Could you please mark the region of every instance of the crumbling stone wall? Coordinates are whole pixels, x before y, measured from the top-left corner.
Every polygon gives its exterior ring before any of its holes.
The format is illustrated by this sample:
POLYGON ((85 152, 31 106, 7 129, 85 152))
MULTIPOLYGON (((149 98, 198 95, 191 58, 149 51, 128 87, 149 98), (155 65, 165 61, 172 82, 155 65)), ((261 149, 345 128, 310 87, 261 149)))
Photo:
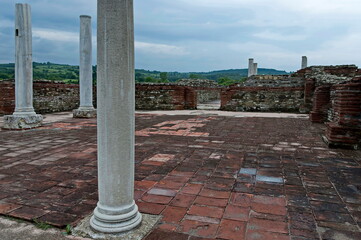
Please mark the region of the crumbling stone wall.
POLYGON ((221 110, 232 111, 245 111, 276 112, 299 112, 301 107, 304 102, 304 87, 231 87, 222 91, 221 102, 221 110))
POLYGON ((306 78, 305 91, 305 104, 312 107, 312 111, 310 115, 311 122, 324 123, 325 121, 327 128, 323 138, 329 147, 353 148, 355 149, 360 148, 361 144, 361 70, 354 65, 343 65, 339 66, 315 66, 303 69, 293 75, 306 78))
POLYGON ((0 115, 2 115, 9 114, 13 112, 15 107, 15 99, 14 82, 9 80, 10 81, 0 81, 0 115))
POLYGON ((304 78, 300 77, 291 77, 288 75, 256 75, 249 77, 245 82, 237 84, 237 86, 261 87, 301 87, 303 86, 305 81, 304 78))
MULTIPOLYGON (((41 114, 54 112, 69 111, 79 107, 79 85, 75 84, 66 84, 59 82, 55 82, 43 80, 34 81, 33 88, 33 96, 34 100, 33 105, 36 112, 41 114)), ((14 80, 9 80, 7 81, 0 81, 0 114, 13 114, 15 107, 15 85, 14 80)))
POLYGON ((174 110, 195 109, 197 102, 196 94, 194 89, 185 86, 181 86, 174 84, 152 84, 136 84, 136 109, 143 110, 174 110))
POLYGON ((199 89, 201 90, 196 90, 197 94, 197 103, 204 103, 215 100, 220 100, 221 96, 220 98, 221 93, 221 89, 199 89))
POLYGON ((220 86, 218 83, 213 80, 203 79, 181 79, 176 82, 177 85, 181 85, 191 87, 212 88, 219 88, 220 86))
MULTIPOLYGON (((186 86, 180 86, 176 84, 136 84, 136 109, 143 110, 172 110, 195 109, 197 104, 197 94, 196 90, 186 86)), ((66 84, 59 82, 43 81, 34 81, 33 89, 34 91, 34 100, 33 105, 36 112, 41 114, 55 112, 70 111, 79 107, 79 85, 75 84, 66 84)), ((0 81, 0 115, 11 114, 14 112, 15 104, 15 88, 14 80, 7 81, 0 81)), ((93 104, 96 108, 96 88, 94 88, 93 96, 94 100, 93 104)))
POLYGON ((33 86, 34 92, 34 108, 36 112, 41 114, 44 113, 67 111, 75 109, 79 107, 79 85, 75 84, 66 84, 57 82, 43 81, 36 81, 33 86))
POLYGON ((347 148, 360 149, 361 145, 361 76, 357 76, 351 81, 344 84, 334 85, 331 89, 331 101, 332 115, 329 115, 330 122, 326 123, 327 127, 324 138, 330 147, 338 147, 347 148))
POLYGON ((196 90, 197 96, 197 103, 204 103, 215 100, 220 100, 221 89, 222 87, 216 82, 212 80, 204 79, 182 79, 177 81, 178 86, 179 85, 191 87, 192 89, 196 90))
POLYGON ((318 123, 322 123, 326 121, 328 117, 329 108, 331 107, 330 98, 330 93, 331 85, 324 85, 326 86, 321 86, 317 87, 314 93, 313 108, 310 114, 310 121, 318 123))
POLYGON ((294 77, 300 77, 304 79, 315 79, 315 86, 330 85, 335 84, 339 84, 350 81, 357 75, 358 67, 355 65, 339 65, 335 66, 311 66, 300 70, 291 75, 294 77))
POLYGON ((288 75, 258 75, 256 76, 252 76, 243 83, 236 84, 222 90, 221 103, 221 109, 229 111, 250 111, 273 112, 298 112, 302 111, 304 103, 304 80, 300 77, 291 77, 288 75))
POLYGON ((321 100, 323 96, 327 95, 324 88, 320 89, 317 87, 327 86, 331 86, 335 84, 340 84, 345 83, 350 81, 358 74, 358 70, 357 66, 353 65, 338 65, 336 66, 312 66, 302 69, 291 75, 293 77, 304 79, 305 83, 305 102, 303 108, 303 112, 308 112, 312 110, 313 113, 310 117, 311 121, 321 122, 325 120, 325 114, 328 110, 323 106, 321 111, 321 105, 326 104, 325 99, 321 100), (314 95, 316 92, 318 95, 314 95), (318 102, 314 102, 315 99, 318 102))

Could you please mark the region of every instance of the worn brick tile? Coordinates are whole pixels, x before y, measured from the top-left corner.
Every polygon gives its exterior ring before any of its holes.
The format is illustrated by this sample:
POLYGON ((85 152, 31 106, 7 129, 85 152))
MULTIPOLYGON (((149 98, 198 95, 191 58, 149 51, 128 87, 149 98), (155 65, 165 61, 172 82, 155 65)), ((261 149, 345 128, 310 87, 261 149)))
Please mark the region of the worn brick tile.
POLYGON ((354 222, 352 218, 349 214, 340 213, 332 212, 319 211, 315 211, 315 217, 317 221, 321 221, 336 222, 344 223, 347 222, 351 224, 354 224, 354 222))
POLYGON ((177 194, 174 198, 170 204, 171 206, 184 207, 188 208, 193 204, 196 197, 195 195, 181 194, 177 194))
POLYGON ((163 216, 162 220, 163 222, 172 223, 179 223, 183 218, 186 214, 187 210, 187 208, 183 208, 179 207, 168 206, 163 212, 162 214, 163 216))
POLYGON ((76 190, 74 189, 62 187, 55 186, 45 191, 44 193, 53 194, 61 195, 64 196, 72 193, 76 190))
POLYGON ((157 227, 157 229, 161 230, 162 231, 171 232, 175 232, 176 230, 179 226, 178 224, 169 223, 161 222, 163 223, 159 223, 157 227))
POLYGON ((93 212, 94 208, 96 207, 95 205, 81 204, 77 204, 77 205, 65 211, 67 213, 78 216, 84 216, 84 217, 88 215, 93 212))
POLYGON ((44 191, 58 184, 58 182, 54 181, 36 182, 32 182, 30 181, 29 183, 25 185, 25 188, 32 191, 36 191, 41 192, 39 191, 44 191))
POLYGON ((333 212, 346 213, 348 212, 345 205, 344 204, 334 203, 325 202, 317 201, 310 201, 312 208, 316 211, 329 211, 333 212))
POLYGON ((198 194, 201 196, 215 198, 228 199, 230 196, 230 192, 221 191, 217 191, 208 189, 202 189, 200 193, 198 194))
POLYGON ((250 208, 237 206, 233 205, 228 205, 224 213, 223 218, 228 219, 240 221, 248 221, 249 219, 250 212, 250 208))
POLYGON ((308 229, 310 230, 306 229, 295 229, 291 228, 290 231, 291 235, 294 236, 309 238, 311 239, 318 238, 319 236, 316 230, 308 229))
POLYGON ((188 215, 187 214, 184 218, 184 219, 194 221, 208 223, 216 224, 220 224, 220 219, 215 218, 211 218, 202 216, 188 215))
POLYGON ((198 196, 195 201, 196 204, 201 205, 213 206, 220 207, 226 207, 228 203, 228 199, 211 198, 207 197, 198 196))
POLYGON ((273 197, 258 195, 254 195, 252 201, 256 203, 267 204, 271 205, 286 206, 286 199, 283 197, 273 197))
POLYGON ((217 236, 217 238, 220 238, 230 240, 240 240, 245 239, 246 225, 246 223, 245 222, 229 220, 223 219, 220 226, 217 236))
POLYGON ((273 232, 269 232, 257 230, 248 230, 246 235, 246 239, 249 240, 285 240, 289 240, 292 238, 286 234, 282 234, 273 232))
POLYGON ((193 215, 209 217, 214 218, 221 218, 223 214, 224 210, 223 208, 213 207, 206 206, 192 205, 193 206, 189 209, 188 214, 193 215))
POLYGON ((288 232, 288 224, 284 222, 267 220, 263 219, 251 218, 248 224, 248 229, 251 230, 255 230, 271 232, 282 233, 287 234, 288 232))
POLYGON ((177 192, 173 190, 169 189, 153 188, 151 189, 147 192, 148 194, 164 196, 173 197, 177 194, 177 192))
POLYGON ((181 190, 181 193, 196 195, 199 194, 199 193, 203 187, 203 185, 201 184, 195 184, 190 183, 186 184, 181 190))
POLYGON ((30 220, 38 218, 48 213, 49 211, 37 208, 27 207, 28 206, 24 206, 20 208, 15 209, 17 210, 12 211, 9 213, 7 214, 9 215, 16 218, 22 218, 20 219, 30 220))
POLYGON ((179 231, 183 233, 187 233, 194 236, 201 237, 209 238, 213 238, 216 236, 217 230, 219 225, 217 224, 206 223, 202 222, 188 220, 184 220, 180 225, 180 226, 177 231, 179 231))
POLYGON ((12 211, 21 207, 22 205, 15 204, 11 203, 0 202, 0 214, 6 214, 12 211))
MULTIPOLYGON (((342 223, 332 222, 328 222, 318 221, 317 224, 320 227, 328 228, 330 229, 342 231, 349 232, 358 232, 359 230, 358 226, 356 225, 352 225, 348 223, 342 223)), ((315 228, 315 226, 311 226, 313 227, 307 228, 310 229, 315 228)), ((306 227, 305 229, 307 229, 306 227)))
POLYGON ((153 231, 143 240, 159 240, 163 239, 182 240, 188 240, 189 236, 188 234, 177 233, 173 232, 165 231, 158 229, 157 229, 153 231))
POLYGON ((180 190, 184 185, 184 183, 180 182, 164 180, 161 181, 155 185, 155 187, 160 188, 164 188, 176 190, 180 190))
POLYGON ((258 203, 252 203, 251 207, 253 211, 260 213, 265 213, 277 215, 283 215, 283 216, 287 215, 287 208, 283 206, 273 205, 264 204, 258 203))
POLYGON ((290 228, 297 229, 316 229, 316 225, 315 221, 299 221, 291 220, 290 223, 290 228))
POLYGON ((321 233, 322 239, 361 239, 361 233, 360 231, 356 232, 344 231, 337 230, 326 228, 320 228, 319 230, 321 233))
POLYGON ((134 190, 134 200, 136 201, 140 199, 145 193, 144 191, 138 190, 134 190))
POLYGON ((143 201, 151 203, 167 204, 170 203, 172 201, 173 197, 157 195, 150 194, 146 194, 140 199, 143 201))
POLYGON ((73 226, 81 219, 77 216, 72 214, 70 214, 59 212, 50 212, 42 216, 38 219, 39 221, 47 223, 55 226, 61 228, 63 228, 69 224, 73 226))
POLYGON ((240 193, 232 193, 230 199, 230 203, 232 203, 234 205, 245 207, 250 207, 252 202, 253 196, 252 194, 240 193))
POLYGON ((157 203, 140 202, 138 200, 137 205, 138 207, 140 212, 144 213, 151 214, 159 215, 166 207, 166 205, 156 204, 157 203))
POLYGON ((134 184, 134 188, 138 190, 141 190, 146 191, 153 187, 156 183, 155 181, 148 181, 144 180, 142 181, 135 181, 134 184))

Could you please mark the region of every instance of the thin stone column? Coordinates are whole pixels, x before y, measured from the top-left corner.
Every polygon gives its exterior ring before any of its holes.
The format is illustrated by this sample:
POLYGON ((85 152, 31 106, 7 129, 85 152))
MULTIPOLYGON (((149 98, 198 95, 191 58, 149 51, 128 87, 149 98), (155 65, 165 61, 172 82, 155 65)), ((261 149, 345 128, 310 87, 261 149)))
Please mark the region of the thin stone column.
POLYGON ((93 80, 92 75, 93 74, 92 67, 92 37, 91 16, 81 15, 80 18, 80 63, 79 67, 80 69, 79 73, 80 81, 79 79, 80 95, 80 104, 79 108, 73 111, 73 117, 78 118, 89 118, 96 117, 96 111, 93 106, 93 88, 92 84, 93 80))
POLYGON ((307 56, 302 56, 302 62, 301 69, 307 68, 308 65, 307 60, 307 56))
POLYGON ((97 74, 98 126, 98 179, 99 201, 89 224, 94 230, 106 233, 117 233, 133 229, 141 223, 142 217, 134 200, 134 159, 135 97, 134 62, 134 34, 133 11, 133 0, 98 0, 98 5, 97 56, 98 70, 97 74))
POLYGON ((253 75, 258 75, 258 63, 253 63, 253 75))
POLYGON ((31 16, 31 7, 27 4, 16 4, 15 21, 15 99, 15 110, 13 115, 4 116, 4 124, 3 128, 10 129, 28 129, 41 126, 43 118, 42 116, 35 113, 33 106, 33 78, 32 55, 32 39, 31 16))
POLYGON ((248 72, 248 77, 252 76, 253 74, 254 60, 255 59, 251 58, 249 59, 248 72))

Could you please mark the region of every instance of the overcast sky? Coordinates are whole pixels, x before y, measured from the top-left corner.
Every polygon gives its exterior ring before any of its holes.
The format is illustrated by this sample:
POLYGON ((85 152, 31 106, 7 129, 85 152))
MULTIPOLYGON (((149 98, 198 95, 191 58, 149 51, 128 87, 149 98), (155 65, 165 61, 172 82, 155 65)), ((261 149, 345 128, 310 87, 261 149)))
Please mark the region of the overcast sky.
MULTIPOLYGON (((295 71, 300 68, 302 55, 308 56, 309 65, 322 65, 355 64, 361 67, 361 0, 231 0, 134 0, 135 8, 136 68, 165 71, 204 71, 247 68, 249 58, 253 57, 260 68, 274 68, 280 70, 295 71)), ((39 62, 51 62, 78 65, 79 15, 92 15, 94 43, 94 65, 96 61, 96 0, 26 0, 22 3, 28 3, 32 6, 33 38, 33 60, 39 62)), ((14 11, 16 0, 0 0, 0 63, 14 62, 14 11)))

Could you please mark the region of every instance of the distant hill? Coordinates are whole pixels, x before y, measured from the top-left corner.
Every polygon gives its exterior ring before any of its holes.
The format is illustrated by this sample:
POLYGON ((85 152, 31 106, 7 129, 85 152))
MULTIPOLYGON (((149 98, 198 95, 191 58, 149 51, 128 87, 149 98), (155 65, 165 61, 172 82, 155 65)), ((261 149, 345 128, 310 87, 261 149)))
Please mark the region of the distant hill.
MULTIPOLYGON (((231 84, 235 82, 245 81, 244 80, 248 73, 248 69, 238 69, 222 70, 207 72, 170 72, 152 71, 141 69, 135 69, 135 78, 137 82, 174 82, 180 79, 190 78, 207 79, 213 80, 225 85, 231 84)), ((34 62, 33 67, 34 79, 43 79, 57 81, 63 81, 67 83, 78 83, 79 75, 79 66, 75 66, 71 65, 50 63, 51 62, 41 63, 34 62)), ((8 64, 0 64, 0 80, 7 79, 14 79, 14 63, 10 63, 8 64)), ((272 69, 258 68, 258 74, 270 75, 278 75, 289 74, 286 72, 272 69)), ((93 74, 94 82, 96 82, 96 68, 94 65, 93 70, 93 74)))

